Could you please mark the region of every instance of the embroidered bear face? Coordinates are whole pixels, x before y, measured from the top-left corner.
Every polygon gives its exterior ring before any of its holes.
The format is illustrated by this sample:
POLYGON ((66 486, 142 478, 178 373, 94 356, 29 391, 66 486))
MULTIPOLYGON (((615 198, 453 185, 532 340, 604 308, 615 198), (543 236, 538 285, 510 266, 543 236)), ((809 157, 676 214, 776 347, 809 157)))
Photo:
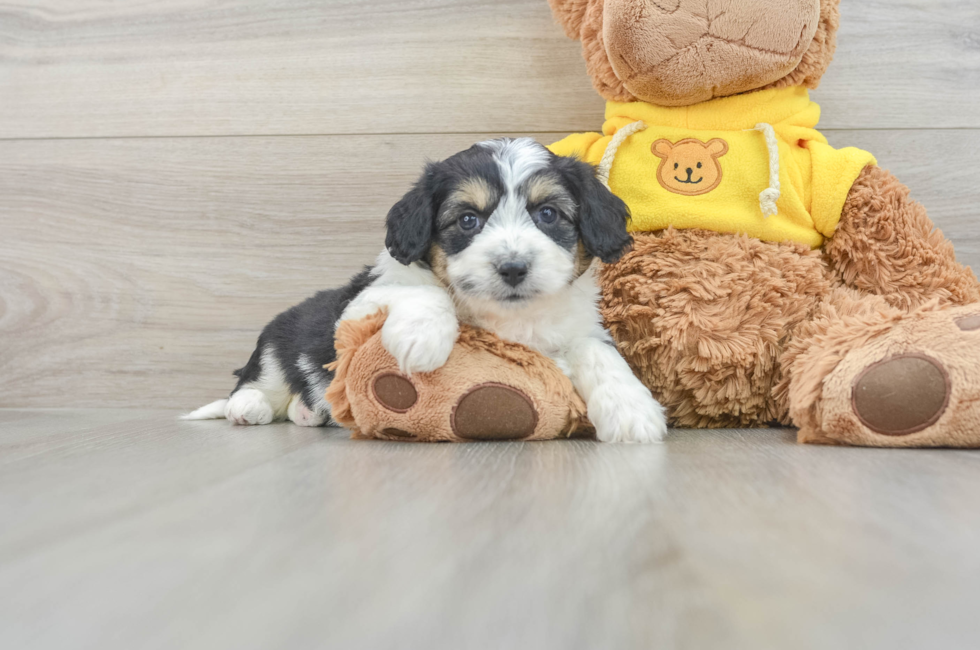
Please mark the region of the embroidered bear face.
POLYGON ((729 147, 726 141, 717 138, 705 143, 693 137, 673 143, 665 139, 658 140, 652 144, 652 153, 662 159, 656 175, 660 185, 671 192, 687 196, 703 195, 715 189, 721 183, 723 174, 719 159, 728 153, 729 147))

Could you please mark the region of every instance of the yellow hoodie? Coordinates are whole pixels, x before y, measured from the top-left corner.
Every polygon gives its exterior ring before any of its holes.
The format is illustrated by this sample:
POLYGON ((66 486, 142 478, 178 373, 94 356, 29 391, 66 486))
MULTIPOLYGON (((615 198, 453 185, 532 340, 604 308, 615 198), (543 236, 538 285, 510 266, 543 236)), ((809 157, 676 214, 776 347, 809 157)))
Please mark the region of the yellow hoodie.
POLYGON ((835 150, 816 128, 821 108, 810 100, 806 88, 793 88, 761 91, 709 101, 689 107, 667 108, 640 102, 607 104, 603 133, 574 134, 548 147, 557 155, 574 155, 599 166, 599 175, 607 177, 610 189, 624 200, 632 211, 631 231, 654 231, 668 227, 699 228, 728 233, 742 233, 767 241, 794 241, 816 248, 835 232, 848 192, 863 169, 877 162, 870 153, 854 148, 835 150))

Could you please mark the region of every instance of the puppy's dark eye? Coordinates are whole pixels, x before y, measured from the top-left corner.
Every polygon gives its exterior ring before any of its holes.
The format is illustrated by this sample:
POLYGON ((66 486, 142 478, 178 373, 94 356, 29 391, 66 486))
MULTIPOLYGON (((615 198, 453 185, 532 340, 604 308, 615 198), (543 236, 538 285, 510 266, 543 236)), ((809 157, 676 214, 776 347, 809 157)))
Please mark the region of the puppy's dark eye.
POLYGON ((461 216, 458 220, 459 226, 464 230, 471 230, 475 228, 479 225, 479 218, 475 215, 471 213, 468 213, 461 216))
POLYGON ((697 168, 700 169, 702 168, 702 163, 700 162, 697 163, 697 168))
POLYGON ((554 223, 558 217, 558 211, 554 208, 550 206, 543 206, 536 211, 535 216, 536 221, 546 224, 554 223))
POLYGON ((675 170, 678 169, 679 165, 678 163, 675 163, 674 168, 675 170))

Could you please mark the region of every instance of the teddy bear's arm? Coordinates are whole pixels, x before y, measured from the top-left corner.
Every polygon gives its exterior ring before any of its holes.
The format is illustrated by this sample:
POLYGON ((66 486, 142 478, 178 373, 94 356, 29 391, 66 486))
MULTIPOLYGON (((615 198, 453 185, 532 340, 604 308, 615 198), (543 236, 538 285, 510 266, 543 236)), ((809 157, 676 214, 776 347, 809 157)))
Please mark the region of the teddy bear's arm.
POLYGON ((953 246, 934 225, 923 206, 911 199, 909 189, 889 172, 873 165, 865 168, 849 192, 837 230, 824 248, 838 275, 846 285, 871 294, 880 295, 895 307, 910 309, 937 297, 946 304, 966 304, 980 300, 980 285, 972 271, 956 261, 953 246))

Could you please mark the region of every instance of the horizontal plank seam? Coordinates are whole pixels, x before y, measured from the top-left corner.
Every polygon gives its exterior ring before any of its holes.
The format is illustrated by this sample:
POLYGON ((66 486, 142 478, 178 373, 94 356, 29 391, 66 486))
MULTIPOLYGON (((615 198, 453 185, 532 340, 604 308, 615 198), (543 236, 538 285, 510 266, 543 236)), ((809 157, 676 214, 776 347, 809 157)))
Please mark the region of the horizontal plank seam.
MULTIPOLYGON (((66 141, 85 140, 116 140, 161 139, 264 138, 331 137, 368 137, 421 136, 448 136, 461 135, 484 136, 497 135, 508 131, 446 131, 447 132, 374 132, 352 133, 271 133, 247 134, 172 135, 122 135, 100 136, 52 136, 30 137, 0 137, 0 142, 66 141)), ((821 129, 822 132, 944 132, 965 131, 969 132, 980 131, 980 127, 925 127, 877 128, 843 128, 830 127, 821 129)), ((531 129, 509 131, 511 133, 529 133, 547 135, 560 135, 578 131, 561 130, 545 131, 531 129)))

